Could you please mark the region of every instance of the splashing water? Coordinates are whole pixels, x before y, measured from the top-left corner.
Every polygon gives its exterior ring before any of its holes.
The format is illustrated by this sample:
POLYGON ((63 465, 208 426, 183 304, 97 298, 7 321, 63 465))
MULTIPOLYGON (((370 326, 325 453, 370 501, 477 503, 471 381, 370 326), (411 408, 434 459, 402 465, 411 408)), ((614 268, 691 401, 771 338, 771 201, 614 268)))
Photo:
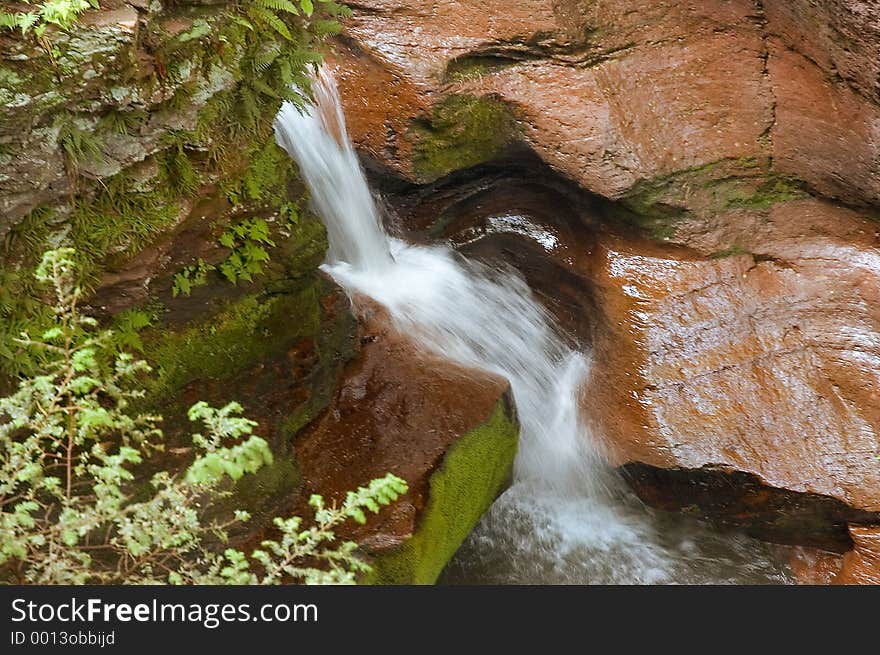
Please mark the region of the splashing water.
POLYGON ((324 269, 348 292, 366 295, 386 307, 396 327, 427 349, 458 363, 490 371, 509 379, 521 427, 514 484, 495 504, 464 548, 476 551, 475 560, 489 551, 501 552, 513 562, 513 571, 503 582, 669 582, 683 577, 674 562, 683 558, 659 538, 647 512, 627 499, 616 477, 604 466, 578 410, 578 393, 588 373, 588 358, 567 345, 518 272, 466 260, 446 246, 416 246, 388 236, 382 226, 381 216, 348 138, 335 84, 327 72, 322 70, 314 84, 315 103, 302 111, 286 102, 275 122, 276 140, 296 161, 311 191, 314 208, 327 226, 330 248, 324 269))

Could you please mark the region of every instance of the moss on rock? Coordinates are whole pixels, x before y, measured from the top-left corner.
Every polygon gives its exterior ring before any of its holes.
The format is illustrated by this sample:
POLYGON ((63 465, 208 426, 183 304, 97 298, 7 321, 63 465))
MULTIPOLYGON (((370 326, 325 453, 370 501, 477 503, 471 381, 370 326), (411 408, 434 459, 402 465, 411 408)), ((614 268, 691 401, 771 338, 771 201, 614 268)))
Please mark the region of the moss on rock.
POLYGON ((156 365, 158 375, 154 393, 164 395, 173 393, 194 380, 207 378, 220 379, 242 370, 259 359, 282 348, 295 339, 315 334, 321 326, 319 278, 306 281, 296 292, 268 297, 249 295, 232 303, 216 314, 205 318, 179 331, 156 330, 153 334, 144 336, 145 358, 156 365))
POLYGON ((666 176, 640 181, 621 199, 617 208, 616 218, 635 225, 653 239, 666 240, 674 235, 679 221, 692 217, 708 218, 729 210, 740 209, 764 212, 775 204, 808 197, 804 184, 799 180, 774 173, 769 170, 769 162, 746 157, 737 159, 725 159, 678 171, 666 176))
POLYGON ((373 572, 362 580, 362 584, 433 584, 443 569, 465 539, 509 482, 517 449, 519 429, 505 398, 498 402, 487 421, 461 437, 447 452, 439 468, 430 478, 428 501, 419 521, 415 534, 396 549, 376 555, 373 562, 373 572))
POLYGON ((414 150, 414 165, 417 174, 425 181, 432 181, 452 172, 468 168, 494 159, 515 140, 517 129, 516 122, 509 108, 501 101, 491 97, 477 97, 470 95, 452 95, 435 106, 430 120, 416 124, 412 129, 416 139, 414 150))

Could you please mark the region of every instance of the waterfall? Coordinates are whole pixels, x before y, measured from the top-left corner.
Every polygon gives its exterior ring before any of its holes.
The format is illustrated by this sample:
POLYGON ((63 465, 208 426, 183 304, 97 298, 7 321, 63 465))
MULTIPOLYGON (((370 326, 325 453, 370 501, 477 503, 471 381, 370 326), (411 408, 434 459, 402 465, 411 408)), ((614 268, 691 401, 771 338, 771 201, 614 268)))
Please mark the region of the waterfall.
POLYGON ((288 102, 281 108, 275 123, 276 141, 294 158, 310 190, 313 208, 327 226, 330 246, 324 270, 353 297, 362 293, 387 308, 395 327, 422 347, 457 363, 497 373, 509 380, 521 427, 514 484, 495 505, 474 538, 488 549, 505 548, 529 565, 555 569, 562 565, 589 568, 588 582, 654 582, 670 580, 668 550, 659 544, 653 528, 642 509, 624 498, 615 478, 603 464, 579 411, 578 396, 589 369, 588 357, 567 344, 518 272, 467 260, 447 246, 418 246, 389 236, 348 137, 334 81, 323 69, 314 82, 314 103, 301 111, 288 102))
POLYGON ((564 345, 549 317, 515 269, 497 270, 466 260, 446 246, 427 247, 411 245, 387 235, 356 156, 347 138, 335 83, 323 70, 314 83, 315 103, 302 112, 289 103, 283 106, 276 121, 276 140, 295 159, 311 191, 315 211, 327 225, 331 250, 324 268, 344 289, 370 297, 387 308, 396 328, 425 347, 450 360, 501 375, 510 381, 521 427, 520 449, 516 464, 516 477, 538 480, 559 489, 584 485, 596 460, 578 411, 577 393, 588 367, 586 357, 564 345))
POLYGON ((302 112, 290 103, 284 103, 276 119, 276 140, 300 165, 300 171, 311 192, 312 199, 328 231, 330 261, 346 262, 357 270, 377 272, 387 270, 391 263, 390 242, 384 231, 380 215, 348 137, 336 87, 324 72, 314 86, 315 103, 310 105, 302 112))

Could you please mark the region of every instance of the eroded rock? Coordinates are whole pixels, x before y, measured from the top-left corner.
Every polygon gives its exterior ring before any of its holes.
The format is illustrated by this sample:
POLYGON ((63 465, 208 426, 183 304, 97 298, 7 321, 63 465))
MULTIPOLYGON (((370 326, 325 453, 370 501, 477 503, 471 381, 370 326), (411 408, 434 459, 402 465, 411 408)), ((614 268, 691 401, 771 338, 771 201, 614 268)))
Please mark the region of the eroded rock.
MULTIPOLYGON (((427 135, 417 127, 436 120, 436 108, 455 96, 486 99, 505 105, 518 122, 516 138, 539 154, 551 167, 589 191, 611 198, 625 197, 638 183, 724 160, 755 160, 765 175, 778 173, 799 177, 819 193, 863 204, 877 202, 880 117, 869 72, 876 64, 871 37, 855 36, 857 17, 871 16, 871 3, 826 2, 816 15, 827 17, 829 29, 817 35, 804 36, 811 28, 803 18, 793 20, 782 10, 751 1, 683 3, 656 0, 592 3, 557 2, 551 8, 530 3, 514 7, 474 2, 359 2, 336 63, 355 143, 398 175, 418 182, 431 181, 457 164, 462 169, 486 159, 485 153, 452 148, 445 166, 439 169, 420 157, 427 135), (363 83, 367 72, 387 82, 370 88, 363 83), (846 66, 847 75, 836 77, 836 65, 846 66), (830 18, 839 5, 847 5, 841 15, 830 18)), ((495 129, 506 131, 503 119, 495 129)))
POLYGON ((387 326, 386 319, 372 308, 361 330, 362 353, 349 367, 328 410, 296 440, 294 450, 304 478, 303 500, 315 492, 337 501, 348 491, 390 472, 408 481, 409 493, 361 526, 347 526, 338 532, 361 543, 375 559, 376 570, 370 581, 382 583, 415 584, 433 583, 445 564, 509 481, 519 433, 506 381, 489 374, 467 369, 427 354, 387 326))

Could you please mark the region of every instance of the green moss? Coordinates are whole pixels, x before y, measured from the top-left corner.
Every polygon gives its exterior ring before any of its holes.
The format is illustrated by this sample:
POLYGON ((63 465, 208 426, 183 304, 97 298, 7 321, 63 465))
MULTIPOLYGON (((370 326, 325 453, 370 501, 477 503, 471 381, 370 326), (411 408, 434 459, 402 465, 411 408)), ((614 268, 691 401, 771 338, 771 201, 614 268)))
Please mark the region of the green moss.
POLYGON ((749 196, 742 198, 732 198, 726 205, 731 208, 740 208, 758 210, 767 210, 775 204, 809 197, 802 182, 794 178, 777 175, 773 175, 749 196))
POLYGON ((720 251, 717 251, 709 255, 709 258, 714 259, 720 259, 728 257, 747 254, 752 254, 748 250, 736 244, 720 251))
POLYGON ((262 357, 301 337, 314 334, 320 329, 320 296, 318 292, 319 279, 315 277, 293 292, 264 298, 253 294, 234 302, 215 315, 175 332, 154 330, 143 336, 145 359, 157 367, 157 381, 152 391, 156 395, 171 394, 196 379, 221 379, 244 369, 262 357))
POLYGON ((435 106, 430 121, 414 124, 413 132, 417 139, 414 148, 414 165, 418 174, 427 181, 433 180, 457 170, 465 169, 494 159, 515 139, 517 131, 516 122, 507 106, 497 99, 467 95, 454 95, 435 106))
POLYGON ((726 159, 679 171, 670 175, 638 182, 620 202, 617 217, 635 225, 652 238, 662 240, 673 236, 678 221, 691 217, 706 217, 737 208, 764 211, 777 203, 807 197, 802 184, 797 180, 770 173, 766 170, 766 165, 752 156, 733 159, 726 159))
POLYGON ((479 78, 483 76, 517 64, 520 60, 499 56, 485 55, 462 56, 453 60, 448 64, 445 74, 446 82, 465 81, 479 78))
POLYGON ((464 540, 508 483, 517 448, 518 426, 509 416, 505 401, 499 401, 488 421, 460 438, 447 452, 441 466, 431 477, 428 502, 423 512, 415 534, 396 550, 378 555, 373 562, 374 570, 362 583, 367 584, 433 584, 442 570, 464 540))

